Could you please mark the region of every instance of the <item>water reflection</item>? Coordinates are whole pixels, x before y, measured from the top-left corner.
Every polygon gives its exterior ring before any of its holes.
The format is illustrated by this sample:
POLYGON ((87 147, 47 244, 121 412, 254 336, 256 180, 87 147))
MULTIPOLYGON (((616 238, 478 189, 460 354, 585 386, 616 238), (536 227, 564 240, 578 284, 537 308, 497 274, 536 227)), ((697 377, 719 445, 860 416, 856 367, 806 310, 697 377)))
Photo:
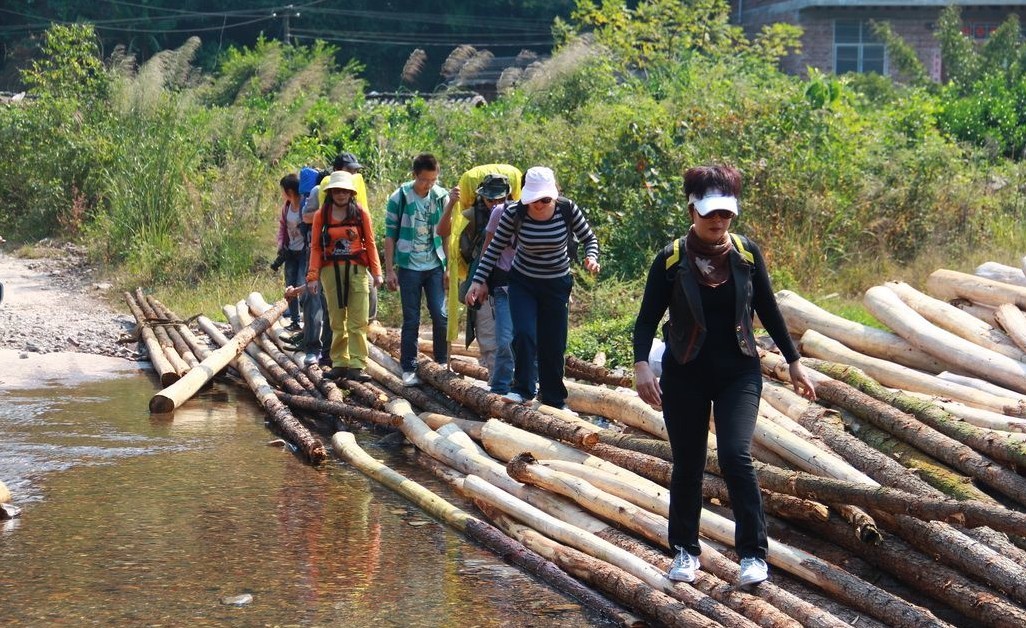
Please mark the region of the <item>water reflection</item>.
MULTIPOLYGON (((154 385, 142 375, 78 388, 0 393, 0 474, 25 512, 0 533, 0 548, 6 567, 0 571, 0 603, 6 623, 18 625, 100 623, 194 625, 259 624, 426 626, 596 626, 595 617, 423 515, 419 510, 338 461, 313 469, 286 451, 265 445, 274 438, 251 397, 216 385, 169 417, 150 417, 145 410, 154 385), (249 593, 254 600, 241 608, 220 603, 223 598, 249 593)), ((371 454, 440 492, 444 490, 397 454, 374 447, 375 435, 363 432, 359 438, 371 454)))

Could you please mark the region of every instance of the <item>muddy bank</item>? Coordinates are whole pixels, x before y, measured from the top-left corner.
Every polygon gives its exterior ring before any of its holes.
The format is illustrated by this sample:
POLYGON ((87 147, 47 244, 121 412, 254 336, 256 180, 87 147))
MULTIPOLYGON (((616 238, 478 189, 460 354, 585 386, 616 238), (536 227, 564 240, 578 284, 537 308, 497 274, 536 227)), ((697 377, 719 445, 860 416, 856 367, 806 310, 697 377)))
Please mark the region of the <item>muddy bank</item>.
POLYGON ((50 380, 72 383, 122 370, 140 368, 137 342, 118 343, 135 327, 130 313, 117 311, 109 302, 112 286, 96 279, 94 272, 85 262, 82 252, 72 244, 53 247, 45 258, 25 260, 0 250, 0 280, 4 285, 4 294, 0 309, 0 388, 25 388, 50 380))

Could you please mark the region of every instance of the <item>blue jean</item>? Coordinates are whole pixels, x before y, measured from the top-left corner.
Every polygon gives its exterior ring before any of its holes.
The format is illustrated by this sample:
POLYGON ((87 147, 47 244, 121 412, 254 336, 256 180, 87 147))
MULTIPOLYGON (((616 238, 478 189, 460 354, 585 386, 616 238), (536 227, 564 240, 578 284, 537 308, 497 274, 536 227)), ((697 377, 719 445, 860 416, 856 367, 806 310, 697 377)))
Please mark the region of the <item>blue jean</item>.
MULTIPOLYGON (((289 250, 286 254, 284 265, 284 278, 285 286, 305 286, 308 261, 308 248, 300 251, 289 250)), ((303 304, 306 299, 305 293, 299 297, 290 299, 288 313, 292 323, 299 323, 303 304)))
POLYGON ((323 342, 323 330, 330 334, 330 327, 325 318, 325 305, 322 291, 317 295, 309 295, 303 303, 303 331, 304 349, 306 353, 320 354, 323 346, 326 352, 331 343, 330 336, 326 343, 323 342))
POLYGON ((543 404, 559 408, 563 407, 568 393, 563 382, 564 365, 568 328, 568 303, 573 281, 570 275, 548 279, 531 278, 514 270, 509 275, 509 301, 513 327, 513 339, 512 346, 515 362, 512 390, 526 399, 533 399, 537 392, 543 404))
POLYGON ((494 317, 496 349, 494 355, 494 362, 491 369, 489 383, 491 392, 498 394, 504 394, 509 392, 512 384, 514 372, 514 355, 512 347, 513 331, 513 325, 510 307, 508 287, 504 286, 495 289, 491 295, 490 302, 494 317))
POLYGON ((416 371, 418 348, 418 333, 420 325, 421 305, 421 295, 423 291, 432 321, 432 337, 434 358, 437 363, 447 364, 447 315, 445 305, 444 278, 444 268, 440 266, 432 270, 420 271, 403 268, 396 268, 398 279, 403 318, 401 330, 401 342, 400 361, 403 372, 416 371))

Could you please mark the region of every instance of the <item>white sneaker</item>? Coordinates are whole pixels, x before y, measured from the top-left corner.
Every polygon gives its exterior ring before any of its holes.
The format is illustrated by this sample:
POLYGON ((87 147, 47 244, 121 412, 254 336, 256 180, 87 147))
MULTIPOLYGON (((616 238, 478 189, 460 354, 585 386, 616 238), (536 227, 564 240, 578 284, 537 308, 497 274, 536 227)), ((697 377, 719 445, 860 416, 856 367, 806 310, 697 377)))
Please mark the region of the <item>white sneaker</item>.
POLYGON ((522 395, 512 391, 507 393, 502 396, 503 401, 510 403, 523 403, 524 399, 522 395))
POLYGON ((758 584, 768 579, 768 565, 763 559, 755 557, 750 558, 743 558, 740 562, 740 571, 739 586, 758 584))
POLYGON ((404 386, 414 386, 418 385, 422 383, 421 379, 418 376, 415 371, 407 371, 402 373, 402 382, 404 386))
POLYGON ((696 571, 701 568, 700 561, 698 556, 690 555, 684 548, 678 548, 678 553, 668 571, 667 576, 670 580, 689 583, 694 582, 696 578, 696 571))
POLYGON ((318 355, 315 353, 306 353, 304 360, 304 365, 308 366, 318 364, 318 355))

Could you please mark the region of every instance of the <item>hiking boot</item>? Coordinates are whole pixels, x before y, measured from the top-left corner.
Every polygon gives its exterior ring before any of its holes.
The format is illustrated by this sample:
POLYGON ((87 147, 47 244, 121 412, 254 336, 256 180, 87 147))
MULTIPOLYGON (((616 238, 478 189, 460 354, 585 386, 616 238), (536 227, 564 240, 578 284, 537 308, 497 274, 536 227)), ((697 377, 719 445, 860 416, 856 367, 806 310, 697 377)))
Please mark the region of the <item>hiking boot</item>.
POLYGON ((744 586, 758 584, 768 579, 768 565, 762 558, 755 557, 741 559, 740 564, 740 570, 739 585, 744 586))
POLYGON ((347 379, 354 381, 363 383, 372 381, 372 377, 367 374, 364 369, 358 368, 348 368, 347 379))
POLYGON ((310 366, 314 365, 318 363, 318 358, 317 354, 313 353, 307 353, 304 358, 303 362, 305 366, 310 366))
POLYGON ((415 386, 421 384, 421 380, 418 376, 415 371, 404 371, 402 374, 402 382, 404 386, 415 386))
POLYGON ((324 377, 330 380, 336 381, 340 379, 345 379, 348 374, 348 369, 344 367, 333 367, 324 377))
POLYGON ((700 561, 698 556, 690 555, 684 548, 678 548, 678 554, 674 559, 666 575, 670 580, 689 583, 694 582, 696 578, 696 572, 700 567, 700 561))
POLYGON ((518 393, 512 391, 507 393, 502 396, 502 400, 507 403, 523 403, 524 399, 523 396, 518 393))

